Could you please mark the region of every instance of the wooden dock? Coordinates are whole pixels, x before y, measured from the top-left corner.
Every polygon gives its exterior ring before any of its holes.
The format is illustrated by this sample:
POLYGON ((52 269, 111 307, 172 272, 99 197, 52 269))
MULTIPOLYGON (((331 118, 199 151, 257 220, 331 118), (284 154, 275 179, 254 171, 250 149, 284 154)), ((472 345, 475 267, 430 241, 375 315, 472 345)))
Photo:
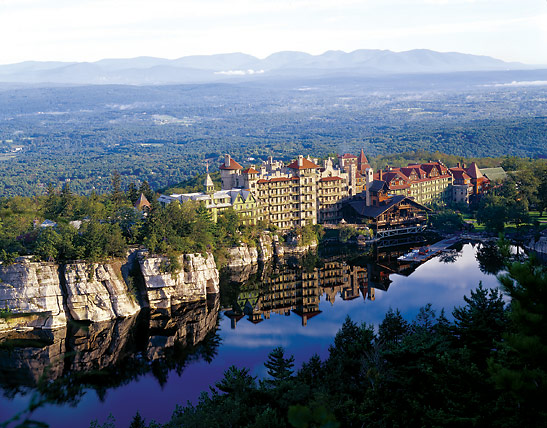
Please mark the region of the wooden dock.
POLYGON ((422 263, 434 257, 459 242, 461 239, 460 236, 442 240, 434 244, 426 246, 421 247, 411 252, 399 257, 398 260, 402 262, 407 262, 422 263))

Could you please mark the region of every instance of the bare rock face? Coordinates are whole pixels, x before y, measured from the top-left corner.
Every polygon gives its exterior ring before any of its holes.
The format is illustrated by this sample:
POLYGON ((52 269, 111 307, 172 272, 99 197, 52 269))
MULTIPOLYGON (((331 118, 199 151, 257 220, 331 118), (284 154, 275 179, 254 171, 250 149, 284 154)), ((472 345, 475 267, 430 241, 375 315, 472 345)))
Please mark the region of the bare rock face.
POLYGON ((540 236, 538 240, 531 240, 526 247, 528 249, 534 251, 539 255, 541 259, 543 259, 547 257, 547 234, 543 234, 543 236, 540 236))
POLYGON ((273 258, 275 253, 275 248, 278 243, 278 239, 277 235, 273 236, 268 233, 262 233, 259 238, 259 255, 258 260, 262 262, 266 262, 273 258))
POLYGON ((205 258, 200 254, 188 254, 179 256, 178 263, 182 267, 174 272, 166 272, 166 268, 169 264, 168 258, 163 256, 147 256, 145 252, 141 252, 138 258, 145 284, 150 308, 167 309, 178 304, 206 299, 208 294, 217 294, 219 290, 219 273, 213 255, 209 253, 205 258))
POLYGON ((126 317, 137 313, 140 309, 134 294, 124 282, 119 263, 92 264, 78 263, 67 264, 64 269, 64 273, 67 305, 71 315, 75 320, 96 322, 110 320, 122 317, 126 317))
POLYGON ((247 244, 241 244, 240 246, 231 248, 228 251, 228 261, 227 268, 238 268, 258 263, 258 249, 255 247, 251 247, 247 244))
POLYGON ((10 313, 8 317, 0 317, 0 331, 4 331, 25 328, 39 328, 54 329, 66 326, 66 314, 63 303, 63 296, 58 271, 58 266, 51 263, 41 263, 31 262, 29 258, 19 258, 13 265, 0 265, 0 309, 10 313))

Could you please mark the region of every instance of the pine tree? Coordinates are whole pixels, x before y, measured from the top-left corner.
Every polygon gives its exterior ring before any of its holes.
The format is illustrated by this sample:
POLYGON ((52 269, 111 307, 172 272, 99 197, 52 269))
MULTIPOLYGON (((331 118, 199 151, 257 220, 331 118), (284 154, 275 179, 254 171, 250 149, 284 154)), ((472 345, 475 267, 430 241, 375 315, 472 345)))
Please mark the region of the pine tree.
POLYGON ((293 376, 294 356, 288 357, 290 358, 285 358, 285 351, 283 347, 276 347, 268 356, 268 360, 264 364, 268 370, 268 374, 273 378, 274 383, 289 379, 293 376))
POLYGON ((137 412, 132 421, 129 427, 130 428, 146 428, 145 419, 141 417, 141 415, 137 412))

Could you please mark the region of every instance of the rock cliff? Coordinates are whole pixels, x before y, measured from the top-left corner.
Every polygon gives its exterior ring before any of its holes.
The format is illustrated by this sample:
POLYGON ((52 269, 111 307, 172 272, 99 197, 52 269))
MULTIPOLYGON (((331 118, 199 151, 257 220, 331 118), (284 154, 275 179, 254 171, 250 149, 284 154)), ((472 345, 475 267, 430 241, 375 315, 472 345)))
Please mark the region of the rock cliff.
POLYGON ((136 292, 129 289, 122 276, 121 269, 121 262, 117 261, 111 263, 97 264, 73 263, 64 266, 64 287, 66 291, 66 304, 72 318, 78 321, 89 321, 94 322, 110 320, 136 314, 141 308, 137 302, 136 292))
POLYGON ((0 331, 12 330, 24 326, 30 328, 59 328, 65 326, 67 320, 57 265, 50 263, 34 263, 27 257, 21 257, 12 265, 0 265, 0 308, 3 312, 0 321, 0 331))
POLYGON ((227 258, 228 260, 227 267, 231 269, 235 268, 239 268, 255 264, 257 264, 259 259, 259 253, 257 247, 252 247, 247 244, 241 244, 240 246, 231 248, 228 250, 228 254, 227 258))
POLYGON ((215 294, 219 292, 219 273, 213 255, 208 253, 206 257, 199 254, 188 254, 179 256, 178 263, 181 268, 171 272, 166 271, 169 264, 168 258, 163 256, 152 256, 143 251, 138 256, 138 260, 145 285, 149 304, 152 309, 159 308, 166 308, 186 302, 200 300, 204 300, 208 294, 215 294))
POLYGON ((99 322, 132 316, 140 311, 143 307, 166 308, 186 302, 205 300, 208 294, 219 293, 219 274, 212 254, 204 256, 198 254, 182 255, 178 259, 181 269, 174 273, 165 273, 164 265, 169 261, 164 257, 153 256, 149 257, 143 251, 129 254, 127 259, 92 264, 77 262, 61 265, 35 262, 29 257, 19 258, 13 265, 0 265, 0 332, 38 328, 51 329, 65 327, 69 318, 78 321, 99 322))

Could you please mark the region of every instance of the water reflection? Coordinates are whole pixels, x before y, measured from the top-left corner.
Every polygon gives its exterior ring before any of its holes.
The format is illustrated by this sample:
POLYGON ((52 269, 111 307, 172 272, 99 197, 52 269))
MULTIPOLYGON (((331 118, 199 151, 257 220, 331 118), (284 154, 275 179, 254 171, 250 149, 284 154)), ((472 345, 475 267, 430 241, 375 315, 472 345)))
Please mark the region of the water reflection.
POLYGON ((148 313, 143 312, 136 316, 113 321, 88 324, 70 323, 66 329, 51 331, 11 332, 0 337, 0 384, 4 390, 5 396, 13 398, 16 394, 36 389, 51 403, 77 403, 86 389, 94 389, 100 398, 104 398, 107 390, 128 383, 151 371, 160 384, 166 383, 168 371, 173 370, 180 374, 191 360, 200 359, 211 362, 221 341, 215 331, 218 324, 219 299, 215 297, 207 302, 183 305, 167 313, 158 312, 148 313))
POLYGON ((0 338, 0 381, 5 398, 0 397, 0 416, 10 415, 28 405, 28 392, 40 387, 40 375, 48 366, 47 379, 56 380, 59 387, 53 394, 63 399, 79 401, 76 407, 50 406, 38 411, 35 417, 57 427, 72 427, 71 420, 83 421, 78 425, 87 426, 91 419, 104 420, 112 412, 119 426, 127 426, 137 409, 146 418, 166 422, 176 405, 196 400, 200 393, 222 377, 224 371, 232 364, 249 367, 253 375, 261 376, 266 373, 263 364, 272 348, 282 345, 295 357, 297 366, 315 354, 326 357, 334 336, 348 315, 357 322, 379 324, 389 308, 398 308, 406 319, 412 319, 425 304, 432 303, 435 309, 446 308, 448 317, 454 306, 465 304, 462 298, 482 280, 484 287, 498 287, 497 278, 480 270, 476 257, 479 247, 466 244, 421 265, 397 262, 397 258, 408 251, 409 247, 382 248, 365 252, 347 248, 339 249, 329 248, 318 254, 309 254, 302 260, 290 259, 261 268, 250 267, 238 272, 222 272, 220 300, 182 306, 172 313, 146 314, 114 322, 88 325, 70 324, 67 329, 53 332, 14 333, 0 338), (90 389, 97 394, 77 395, 90 389))
MULTIPOLYGON (((365 300, 375 301, 376 290, 387 291, 391 283, 390 275, 397 273, 408 277, 418 266, 414 263, 398 261, 398 257, 408 251, 409 247, 375 249, 369 252, 359 254, 354 249, 352 258, 329 249, 329 257, 312 252, 300 259, 290 259, 258 268, 233 271, 223 278, 222 290, 230 295, 230 299, 223 299, 223 311, 230 321, 233 330, 243 318, 255 324, 271 319, 272 314, 288 316, 292 313, 301 318, 301 325, 306 327, 308 320, 321 314, 320 305, 321 298, 333 305, 338 296, 343 302, 361 298, 365 300)), ((443 255, 440 259, 445 263, 454 263, 461 254, 461 246, 443 255)))

